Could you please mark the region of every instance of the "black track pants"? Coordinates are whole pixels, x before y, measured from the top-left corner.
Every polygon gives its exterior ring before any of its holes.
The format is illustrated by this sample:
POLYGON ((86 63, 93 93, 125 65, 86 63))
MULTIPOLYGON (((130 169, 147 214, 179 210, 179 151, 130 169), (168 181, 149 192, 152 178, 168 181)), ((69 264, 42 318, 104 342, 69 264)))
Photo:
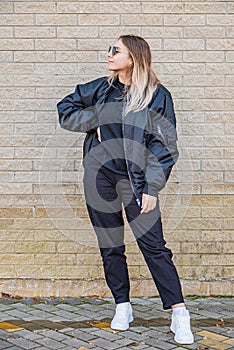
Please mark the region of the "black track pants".
POLYGON ((96 233, 103 263, 106 281, 112 293, 116 303, 120 303, 129 301, 130 285, 125 253, 124 236, 124 222, 122 212, 122 204, 126 213, 126 217, 151 273, 162 300, 164 309, 169 309, 172 305, 184 302, 179 279, 176 269, 172 260, 172 251, 165 246, 166 243, 163 237, 163 233, 159 206, 158 202, 155 209, 145 214, 140 214, 140 207, 138 206, 130 184, 128 176, 115 173, 103 167, 98 172, 96 178, 96 183, 94 184, 91 168, 85 169, 84 180, 84 185, 87 207, 91 221, 96 233))

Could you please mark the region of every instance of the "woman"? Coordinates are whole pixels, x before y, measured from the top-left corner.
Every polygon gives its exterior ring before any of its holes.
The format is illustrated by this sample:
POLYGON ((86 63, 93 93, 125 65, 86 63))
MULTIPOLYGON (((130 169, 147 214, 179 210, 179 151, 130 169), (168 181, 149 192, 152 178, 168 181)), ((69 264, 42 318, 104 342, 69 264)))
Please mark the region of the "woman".
POLYGON ((125 254, 124 235, 124 223, 122 212, 123 204, 127 219, 151 273, 163 303, 163 309, 173 309, 171 329, 175 334, 175 341, 181 344, 191 344, 194 340, 190 327, 190 315, 184 304, 179 278, 172 260, 172 251, 165 247, 159 205, 158 194, 165 184, 178 157, 176 143, 177 137, 175 128, 176 124, 172 99, 168 90, 160 83, 151 67, 151 54, 149 46, 143 38, 131 35, 124 35, 108 50, 108 66, 112 73, 110 77, 103 77, 82 85, 77 85, 75 92, 67 96, 58 104, 59 120, 62 128, 72 131, 86 132, 86 138, 84 144, 84 188, 87 207, 91 221, 96 233, 103 262, 105 277, 117 305, 115 315, 111 323, 112 329, 127 330, 133 318, 129 295, 130 286, 125 254))

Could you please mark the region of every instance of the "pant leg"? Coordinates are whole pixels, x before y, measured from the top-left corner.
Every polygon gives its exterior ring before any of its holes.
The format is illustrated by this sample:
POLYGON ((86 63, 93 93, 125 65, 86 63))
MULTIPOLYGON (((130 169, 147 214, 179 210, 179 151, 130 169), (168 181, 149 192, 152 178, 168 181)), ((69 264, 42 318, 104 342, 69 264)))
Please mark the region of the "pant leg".
POLYGON ((97 193, 104 201, 99 208, 96 204, 94 209, 91 202, 98 203, 98 198, 93 199, 93 191, 90 191, 90 185, 88 173, 87 172, 91 170, 86 168, 84 178, 84 188, 88 212, 93 226, 96 233, 100 251, 102 258, 106 282, 111 291, 116 303, 129 302, 129 295, 130 285, 125 253, 124 236, 124 223, 122 213, 122 204, 121 199, 116 190, 116 180, 115 173, 108 170, 102 169, 97 173, 96 182, 97 193))
POLYGON ((158 290, 163 303, 163 308, 167 309, 171 308, 171 305, 184 302, 179 278, 174 264, 172 260, 173 253, 165 246, 166 242, 164 239, 161 219, 161 215, 159 207, 159 202, 158 200, 156 208, 148 213, 140 214, 140 209, 131 193, 131 190, 126 187, 123 182, 122 194, 124 203, 128 203, 125 207, 126 216, 130 226, 137 240, 138 245, 144 257, 152 276, 158 290))

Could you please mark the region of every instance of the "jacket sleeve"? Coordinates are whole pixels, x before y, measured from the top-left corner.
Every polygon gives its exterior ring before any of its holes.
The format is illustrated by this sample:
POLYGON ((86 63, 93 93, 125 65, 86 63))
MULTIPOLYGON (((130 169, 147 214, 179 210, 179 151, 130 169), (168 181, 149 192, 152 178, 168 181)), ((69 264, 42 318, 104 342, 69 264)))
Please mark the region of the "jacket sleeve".
POLYGON ((179 155, 177 147, 177 142, 176 121, 172 97, 168 90, 160 92, 155 98, 149 110, 150 118, 150 129, 146 133, 146 157, 145 184, 143 192, 155 196, 163 189, 170 175, 173 166, 176 162, 179 155))
POLYGON ((57 104, 57 108, 59 116, 59 122, 61 127, 67 130, 78 132, 91 132, 98 128, 98 120, 96 112, 95 113, 96 108, 95 103, 96 103, 97 93, 98 88, 100 85, 99 80, 94 81, 83 84, 77 85, 75 91, 64 98, 57 104))

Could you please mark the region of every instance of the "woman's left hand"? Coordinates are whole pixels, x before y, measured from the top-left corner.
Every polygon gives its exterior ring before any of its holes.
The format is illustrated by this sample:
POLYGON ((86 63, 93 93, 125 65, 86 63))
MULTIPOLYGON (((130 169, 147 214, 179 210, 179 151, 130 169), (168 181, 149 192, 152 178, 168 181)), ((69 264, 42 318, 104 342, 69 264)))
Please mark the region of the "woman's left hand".
POLYGON ((141 214, 143 213, 147 213, 155 208, 157 203, 157 197, 153 196, 152 196, 148 194, 143 193, 142 198, 141 214))

